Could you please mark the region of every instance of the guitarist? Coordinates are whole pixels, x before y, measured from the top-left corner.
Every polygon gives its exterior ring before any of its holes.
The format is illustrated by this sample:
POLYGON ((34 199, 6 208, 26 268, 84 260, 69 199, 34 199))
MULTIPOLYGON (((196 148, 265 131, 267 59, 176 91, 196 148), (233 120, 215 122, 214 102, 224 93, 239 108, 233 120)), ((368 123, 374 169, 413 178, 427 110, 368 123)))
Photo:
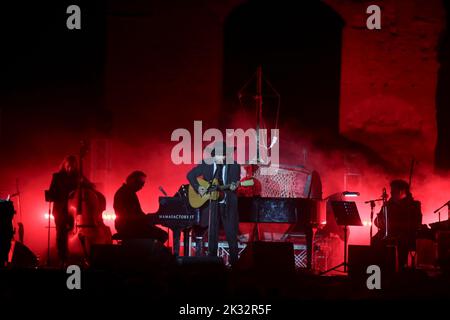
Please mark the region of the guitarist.
POLYGON ((227 147, 224 142, 218 142, 211 148, 204 149, 211 154, 211 159, 208 159, 195 167, 186 175, 189 182, 194 189, 201 196, 210 191, 199 185, 197 178, 201 177, 210 182, 215 179, 219 179, 219 185, 230 185, 229 189, 223 191, 223 195, 219 200, 207 202, 201 209, 201 216, 200 227, 204 230, 209 227, 208 242, 208 251, 210 256, 217 256, 219 232, 220 222, 224 229, 229 248, 231 265, 234 265, 238 259, 238 243, 237 239, 238 229, 238 215, 236 190, 240 176, 240 166, 233 161, 227 163, 226 159, 233 159, 234 148, 227 147))

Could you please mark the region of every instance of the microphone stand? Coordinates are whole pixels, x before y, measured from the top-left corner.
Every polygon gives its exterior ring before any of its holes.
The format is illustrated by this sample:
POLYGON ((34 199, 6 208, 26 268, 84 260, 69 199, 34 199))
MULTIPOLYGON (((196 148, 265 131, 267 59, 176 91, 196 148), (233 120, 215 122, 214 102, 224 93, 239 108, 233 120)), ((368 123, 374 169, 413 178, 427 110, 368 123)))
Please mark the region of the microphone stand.
POLYGON ((50 264, 50 247, 51 229, 51 224, 52 206, 52 202, 49 202, 48 216, 47 237, 47 265, 49 268, 50 264))
POLYGON ((371 211, 370 216, 370 245, 372 245, 373 229, 373 223, 374 209, 376 205, 375 202, 382 201, 384 200, 381 198, 379 199, 374 199, 366 201, 365 200, 365 204, 370 204, 371 211))
POLYGON ((19 218, 19 222, 17 223, 18 227, 19 241, 22 243, 24 243, 24 229, 22 217, 22 213, 21 196, 21 192, 19 188, 19 180, 17 177, 16 182, 16 193, 18 202, 19 218))
POLYGON ((47 235, 47 267, 51 266, 50 265, 50 247, 51 229, 51 225, 52 207, 53 200, 50 195, 50 191, 46 189, 45 194, 45 201, 49 203, 48 212, 48 216, 47 235))
MULTIPOLYGON (((217 216, 215 217, 217 220, 218 210, 218 200, 214 200, 214 204, 213 201, 210 196, 209 200, 208 211, 208 219, 209 217, 208 224, 208 252, 209 256, 211 254, 210 249, 211 251, 211 227, 212 209, 212 205, 216 206, 215 207, 215 213, 213 213, 217 216)), ((216 163, 216 169, 213 175, 213 177, 209 183, 209 187, 207 191, 205 192, 213 192, 212 184, 214 180, 215 178, 216 180, 219 170, 219 164, 216 163)), ((224 170, 223 165, 221 165, 222 170, 224 170)), ((219 223, 218 221, 215 223, 219 223)), ((218 235, 216 235, 217 237, 218 239, 218 235)))
POLYGON ((434 213, 438 213, 438 218, 440 223, 441 221, 441 212, 440 214, 441 209, 445 207, 446 205, 448 208, 448 220, 450 220, 450 201, 448 201, 445 203, 440 207, 433 212, 434 213))
POLYGON ((386 188, 383 188, 382 199, 383 205, 382 209, 384 213, 385 221, 385 239, 387 239, 389 234, 388 231, 388 219, 387 202, 387 195, 386 188))

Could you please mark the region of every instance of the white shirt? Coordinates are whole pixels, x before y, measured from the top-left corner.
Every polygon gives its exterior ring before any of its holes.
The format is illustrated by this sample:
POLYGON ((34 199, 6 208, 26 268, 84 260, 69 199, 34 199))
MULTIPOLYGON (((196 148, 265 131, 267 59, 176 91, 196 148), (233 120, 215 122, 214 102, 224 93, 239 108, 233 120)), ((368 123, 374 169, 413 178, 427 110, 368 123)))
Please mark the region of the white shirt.
MULTIPOLYGON (((225 178, 226 169, 226 165, 223 165, 222 170, 222 180, 224 184, 226 183, 225 178)), ((213 172, 213 176, 214 178, 217 169, 217 165, 216 162, 213 162, 214 167, 213 172)), ((226 194, 225 193, 224 199, 218 203, 220 203, 225 204, 226 202, 225 203, 226 198, 226 194)))
MULTIPOLYGON (((223 165, 222 170, 222 180, 224 184, 226 184, 225 177, 226 169, 226 165, 223 165)), ((213 175, 214 177, 217 169, 217 165, 216 162, 213 162, 214 168, 213 173, 213 175)))

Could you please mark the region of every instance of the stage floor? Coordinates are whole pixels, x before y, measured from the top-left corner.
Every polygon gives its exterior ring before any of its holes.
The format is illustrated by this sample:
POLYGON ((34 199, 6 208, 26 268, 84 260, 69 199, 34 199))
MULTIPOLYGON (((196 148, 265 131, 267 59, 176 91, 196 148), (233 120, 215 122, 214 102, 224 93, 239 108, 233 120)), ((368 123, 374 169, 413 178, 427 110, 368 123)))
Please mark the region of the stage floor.
POLYGON ((440 299, 450 299, 450 276, 438 273, 430 274, 419 270, 393 274, 392 276, 384 276, 381 280, 381 289, 368 289, 366 281, 369 275, 353 276, 320 276, 299 271, 291 272, 280 272, 254 269, 234 271, 215 263, 193 263, 167 268, 154 268, 150 270, 82 270, 80 276, 81 289, 69 290, 67 286, 68 279, 71 275, 66 270, 41 268, 33 269, 12 269, 0 270, 0 299, 4 301, 18 297, 38 299, 43 297, 53 300, 65 297, 112 299, 131 297, 141 297, 155 301, 170 301, 175 303, 200 302, 220 302, 232 300, 251 301, 307 301, 358 300, 440 299))

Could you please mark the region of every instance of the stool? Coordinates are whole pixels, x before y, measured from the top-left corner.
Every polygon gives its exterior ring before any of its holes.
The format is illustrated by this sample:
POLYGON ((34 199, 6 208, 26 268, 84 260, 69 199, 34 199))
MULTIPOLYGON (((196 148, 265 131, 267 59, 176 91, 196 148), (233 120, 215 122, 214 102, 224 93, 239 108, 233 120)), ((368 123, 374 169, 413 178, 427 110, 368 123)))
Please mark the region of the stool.
POLYGON ((137 238, 132 236, 128 236, 123 234, 117 233, 115 233, 111 238, 113 242, 113 244, 117 245, 121 245, 127 243, 131 243, 132 245, 134 244, 143 242, 144 243, 153 242, 157 241, 157 240, 150 238, 137 238))
POLYGON ((111 238, 113 242, 113 244, 121 244, 124 239, 125 239, 127 238, 122 235, 123 234, 116 233, 113 236, 112 234, 112 238, 111 238))

